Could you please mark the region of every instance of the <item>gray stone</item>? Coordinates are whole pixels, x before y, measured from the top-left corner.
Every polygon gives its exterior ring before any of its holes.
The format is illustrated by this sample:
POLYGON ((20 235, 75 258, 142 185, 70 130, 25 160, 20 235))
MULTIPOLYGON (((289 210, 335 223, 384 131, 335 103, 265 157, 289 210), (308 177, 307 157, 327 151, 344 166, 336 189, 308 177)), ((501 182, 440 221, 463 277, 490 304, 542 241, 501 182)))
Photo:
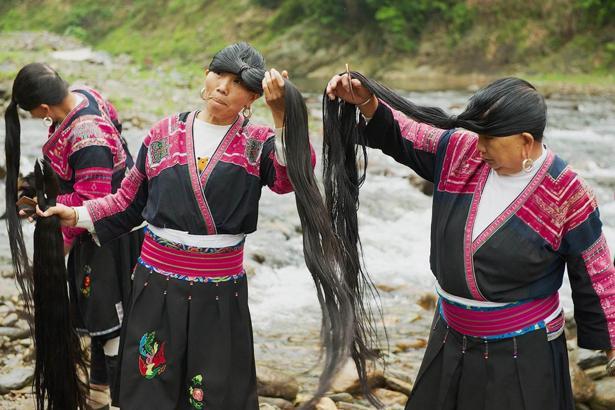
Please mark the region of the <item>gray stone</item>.
POLYGON ((257 368, 257 388, 259 395, 268 397, 283 398, 290 401, 294 401, 299 390, 299 386, 297 380, 292 377, 281 372, 261 366, 257 368))
POLYGON ((578 349, 577 363, 581 369, 585 370, 599 365, 606 365, 607 361, 606 355, 602 352, 584 349, 578 349))
POLYGON ((395 378, 405 382, 411 384, 413 383, 412 378, 409 373, 409 372, 392 368, 387 368, 386 371, 386 375, 384 376, 395 378))
POLYGON ((5 336, 7 337, 11 340, 22 339, 26 338, 30 336, 30 333, 28 329, 23 329, 12 327, 0 327, 0 338, 1 336, 5 336))
MULTIPOLYGON (((338 393, 344 392, 351 393, 361 393, 362 389, 356 368, 353 361, 349 360, 338 373, 331 386, 331 391, 338 393)), ((367 379, 368 384, 371 388, 384 387, 384 376, 381 371, 376 370, 371 372, 367 375, 367 379)))
POLYGON ((359 404, 353 403, 341 402, 337 402, 339 403, 336 403, 338 409, 341 410, 370 410, 370 408, 359 404))
POLYGON ((271 405, 267 403, 259 403, 259 410, 280 410, 277 406, 271 405))
POLYGON ((286 400, 281 398, 271 397, 264 397, 260 396, 259 399, 259 404, 267 404, 273 406, 282 410, 289 410, 294 409, 294 406, 292 402, 286 400))
POLYGON ((404 394, 404 395, 409 396, 413 387, 412 384, 396 378, 385 375, 384 383, 387 389, 404 394))
POLYGON ((586 375, 593 380, 598 380, 603 378, 607 376, 606 367, 605 365, 601 365, 585 370, 586 375))
POLYGON ((18 315, 16 313, 12 312, 7 315, 7 316, 3 318, 0 324, 4 327, 12 327, 16 324, 19 319, 18 315))
POLYGON ((593 398, 589 403, 592 410, 611 410, 615 409, 615 378, 606 378, 601 380, 600 380, 595 383, 596 388, 595 393, 593 398))
POLYGON ((15 276, 14 271, 12 270, 4 270, 0 272, 0 277, 5 278, 14 278, 15 276))
POLYGON ((576 402, 587 402, 594 396, 595 388, 594 384, 591 378, 588 377, 583 370, 573 363, 571 363, 570 368, 571 378, 572 384, 573 396, 576 402))
POLYGON ((340 392, 342 393, 337 393, 329 395, 328 396, 329 398, 335 402, 344 401, 349 402, 353 400, 353 396, 351 394, 344 392, 340 392))
POLYGON ((315 410, 337 410, 337 406, 333 400, 327 397, 323 397, 315 406, 315 410))
POLYGON ((402 393, 395 391, 379 388, 374 390, 374 394, 385 406, 385 408, 390 408, 396 405, 402 405, 406 403, 408 399, 408 396, 402 393))
POLYGON ((30 367, 20 367, 18 368, 13 368, 8 374, 4 374, 0 375, 0 394, 5 394, 13 390, 18 390, 24 387, 29 384, 32 380, 34 375, 34 369, 30 367))

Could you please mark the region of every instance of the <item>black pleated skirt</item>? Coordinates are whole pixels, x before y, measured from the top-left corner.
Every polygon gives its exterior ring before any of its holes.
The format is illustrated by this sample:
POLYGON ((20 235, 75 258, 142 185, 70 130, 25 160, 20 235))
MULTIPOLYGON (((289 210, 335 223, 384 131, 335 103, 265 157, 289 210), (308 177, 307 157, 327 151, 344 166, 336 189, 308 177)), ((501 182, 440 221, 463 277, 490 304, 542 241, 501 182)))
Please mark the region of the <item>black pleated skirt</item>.
POLYGON ((122 410, 143 409, 258 410, 258 401, 251 321, 248 305, 247 277, 216 283, 193 282, 164 276, 138 264, 134 274, 130 313, 125 323, 122 335, 122 340, 119 404, 122 410))
POLYGON ((67 266, 71 299, 75 314, 77 328, 81 332, 103 340, 117 336, 120 332, 122 320, 126 313, 126 302, 130 296, 131 284, 131 275, 137 261, 143 239, 143 230, 138 230, 125 235, 102 246, 97 246, 89 234, 84 234, 77 238, 69 255, 67 266))
POLYGON ((574 410, 565 336, 563 334, 553 341, 548 341, 545 329, 537 330, 518 337, 485 343, 482 339, 466 337, 465 348, 463 335, 448 327, 437 311, 427 347, 412 393, 406 405, 406 410, 574 410))

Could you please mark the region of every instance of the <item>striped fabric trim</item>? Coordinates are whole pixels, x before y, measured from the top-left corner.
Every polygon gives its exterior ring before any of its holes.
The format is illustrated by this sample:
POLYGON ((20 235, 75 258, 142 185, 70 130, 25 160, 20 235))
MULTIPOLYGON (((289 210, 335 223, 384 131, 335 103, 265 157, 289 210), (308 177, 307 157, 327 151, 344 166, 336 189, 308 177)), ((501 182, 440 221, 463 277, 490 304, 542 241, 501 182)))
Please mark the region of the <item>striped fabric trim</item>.
POLYGON ((504 306, 490 307, 465 306, 457 300, 451 301, 441 296, 439 302, 439 311, 441 316, 450 327, 462 334, 487 340, 511 338, 540 329, 546 329, 549 341, 561 335, 564 326, 563 311, 559 301, 559 294, 555 293, 549 297, 508 304, 504 306))
POLYGON ((172 278, 182 280, 201 283, 220 283, 229 281, 236 280, 245 276, 245 271, 240 272, 239 274, 233 275, 213 277, 201 276, 192 276, 169 272, 164 271, 146 263, 139 256, 138 261, 141 265, 150 270, 159 274, 172 278))
POLYGON ((221 278, 232 277, 243 274, 243 241, 234 246, 221 248, 199 248, 171 242, 157 236, 149 230, 146 230, 140 258, 141 263, 151 269, 164 274, 173 274, 177 277, 204 278, 221 278))

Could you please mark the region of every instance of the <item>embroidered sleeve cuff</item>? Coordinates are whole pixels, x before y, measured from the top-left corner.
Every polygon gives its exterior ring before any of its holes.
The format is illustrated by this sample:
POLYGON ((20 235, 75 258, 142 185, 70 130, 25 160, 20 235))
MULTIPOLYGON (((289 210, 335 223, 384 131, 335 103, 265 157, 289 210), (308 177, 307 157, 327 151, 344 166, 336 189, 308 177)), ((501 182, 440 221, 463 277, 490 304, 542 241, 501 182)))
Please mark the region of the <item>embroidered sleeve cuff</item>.
POLYGON ((95 230, 91 217, 85 206, 75 207, 78 215, 78 221, 76 225, 77 228, 82 228, 86 229, 90 232, 94 232, 95 230))
POLYGON ((286 160, 284 151, 283 140, 284 128, 275 128, 275 155, 278 162, 281 166, 286 166, 286 160))

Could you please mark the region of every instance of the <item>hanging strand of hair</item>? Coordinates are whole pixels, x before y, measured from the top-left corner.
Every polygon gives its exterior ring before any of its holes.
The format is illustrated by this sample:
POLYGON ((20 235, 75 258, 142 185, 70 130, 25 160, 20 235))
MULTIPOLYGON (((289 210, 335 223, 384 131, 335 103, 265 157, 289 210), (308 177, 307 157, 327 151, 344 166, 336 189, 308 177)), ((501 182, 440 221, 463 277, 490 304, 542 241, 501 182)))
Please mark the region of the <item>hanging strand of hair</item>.
MULTIPOLYGON (((38 218, 34 233, 33 278, 34 334, 36 358, 35 364, 34 385, 37 410, 62 410, 85 409, 85 399, 88 386, 82 379, 88 375, 83 349, 73 324, 67 287, 67 273, 64 259, 63 240, 58 216, 44 218, 38 218)), ((37 161, 35 165, 35 176, 38 206, 43 211, 56 204, 56 198, 59 192, 57 177, 49 164, 45 162, 41 164, 37 161)))

